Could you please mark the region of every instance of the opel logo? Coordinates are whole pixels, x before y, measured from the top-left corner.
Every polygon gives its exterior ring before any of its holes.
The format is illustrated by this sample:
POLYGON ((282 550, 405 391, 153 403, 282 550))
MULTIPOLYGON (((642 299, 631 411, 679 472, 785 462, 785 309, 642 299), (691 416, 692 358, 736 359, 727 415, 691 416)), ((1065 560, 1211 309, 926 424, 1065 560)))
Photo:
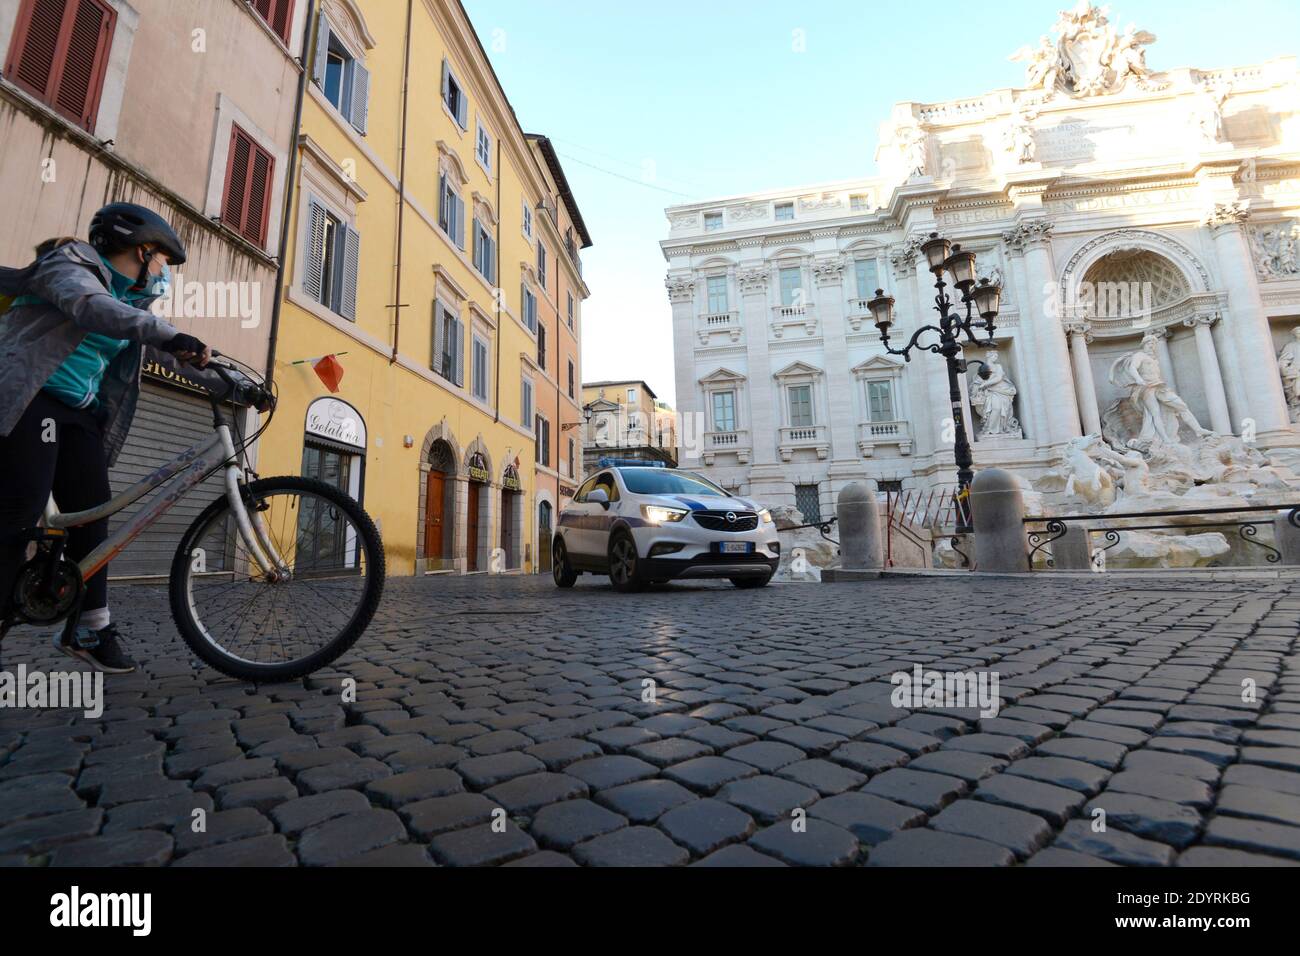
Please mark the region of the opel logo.
POLYGON ((735 523, 737 519, 737 516, 735 512, 728 512, 725 517, 728 523, 735 523))

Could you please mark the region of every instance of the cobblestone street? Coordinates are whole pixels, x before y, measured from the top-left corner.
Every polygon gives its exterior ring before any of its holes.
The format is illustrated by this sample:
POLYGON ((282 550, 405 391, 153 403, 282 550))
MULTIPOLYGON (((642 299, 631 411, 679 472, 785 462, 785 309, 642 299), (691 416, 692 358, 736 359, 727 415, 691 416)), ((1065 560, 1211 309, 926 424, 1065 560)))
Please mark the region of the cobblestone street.
MULTIPOLYGON (((626 597, 585 576, 574 591, 558 592, 547 578, 391 579, 375 625, 332 670, 299 683, 257 688, 194 667, 157 587, 117 587, 115 601, 143 673, 106 680, 106 709, 98 721, 70 711, 0 710, 0 863, 8 865, 833 865, 1296 865, 1300 860, 1300 597, 1287 580, 1123 579, 896 578, 868 585, 774 585, 759 592, 684 583, 626 597), (995 670, 1004 706, 995 718, 971 710, 892 707, 890 675, 917 665, 937 671, 995 670), (356 702, 339 702, 344 677, 357 681, 356 702), (200 807, 207 812, 204 833, 190 825, 200 807)), ((4 643, 3 666, 64 670, 68 662, 30 631, 17 631, 4 643)))

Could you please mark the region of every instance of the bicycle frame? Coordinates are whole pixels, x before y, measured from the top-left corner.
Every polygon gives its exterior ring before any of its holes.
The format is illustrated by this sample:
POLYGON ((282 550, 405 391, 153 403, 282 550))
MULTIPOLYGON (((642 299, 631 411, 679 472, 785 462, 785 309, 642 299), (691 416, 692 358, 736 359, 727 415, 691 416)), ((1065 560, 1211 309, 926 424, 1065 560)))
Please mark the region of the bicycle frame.
POLYGON ((241 491, 242 473, 228 423, 217 419, 212 435, 182 453, 107 502, 92 509, 69 513, 60 513, 52 496, 47 504, 43 524, 49 529, 60 530, 81 526, 112 516, 165 484, 160 494, 78 564, 84 581, 102 569, 137 537, 160 518, 218 467, 224 466, 226 494, 237 530, 250 556, 269 580, 280 580, 289 577, 289 569, 274 547, 260 515, 246 509, 241 491))

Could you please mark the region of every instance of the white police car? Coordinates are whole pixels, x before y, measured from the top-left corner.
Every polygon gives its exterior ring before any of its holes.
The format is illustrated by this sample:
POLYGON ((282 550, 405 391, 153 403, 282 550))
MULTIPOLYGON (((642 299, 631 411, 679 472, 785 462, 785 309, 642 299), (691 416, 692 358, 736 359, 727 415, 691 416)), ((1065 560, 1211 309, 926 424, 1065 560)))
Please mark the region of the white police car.
POLYGON ((780 551, 777 529, 769 512, 750 500, 734 497, 702 476, 638 462, 603 463, 603 467, 579 488, 569 506, 560 514, 553 549, 553 575, 557 587, 572 587, 579 573, 608 574, 615 589, 624 592, 678 578, 727 578, 737 587, 754 588, 766 585, 778 567, 780 551))

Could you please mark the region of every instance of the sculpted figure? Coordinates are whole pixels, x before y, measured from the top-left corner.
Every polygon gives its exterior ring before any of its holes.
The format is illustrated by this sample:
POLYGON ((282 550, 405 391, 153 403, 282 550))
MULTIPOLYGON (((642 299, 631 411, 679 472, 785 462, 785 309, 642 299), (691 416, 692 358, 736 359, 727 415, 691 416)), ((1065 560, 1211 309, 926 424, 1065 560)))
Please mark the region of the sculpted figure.
POLYGON ((970 401, 973 409, 980 420, 980 437, 989 437, 1021 434, 1020 425, 1014 414, 1014 399, 1017 393, 1016 387, 1007 376, 996 351, 990 351, 985 358, 990 375, 987 380, 977 376, 971 379, 970 390, 970 401))
POLYGON ((1156 337, 1149 334, 1143 338, 1141 350, 1117 359, 1111 368, 1109 377, 1112 385, 1128 393, 1128 401, 1143 416, 1139 437, 1129 440, 1128 446, 1145 450, 1157 441, 1167 444, 1179 444, 1180 427, 1185 426, 1197 437, 1204 437, 1214 433, 1202 427, 1186 404, 1165 381, 1159 362, 1156 337))

